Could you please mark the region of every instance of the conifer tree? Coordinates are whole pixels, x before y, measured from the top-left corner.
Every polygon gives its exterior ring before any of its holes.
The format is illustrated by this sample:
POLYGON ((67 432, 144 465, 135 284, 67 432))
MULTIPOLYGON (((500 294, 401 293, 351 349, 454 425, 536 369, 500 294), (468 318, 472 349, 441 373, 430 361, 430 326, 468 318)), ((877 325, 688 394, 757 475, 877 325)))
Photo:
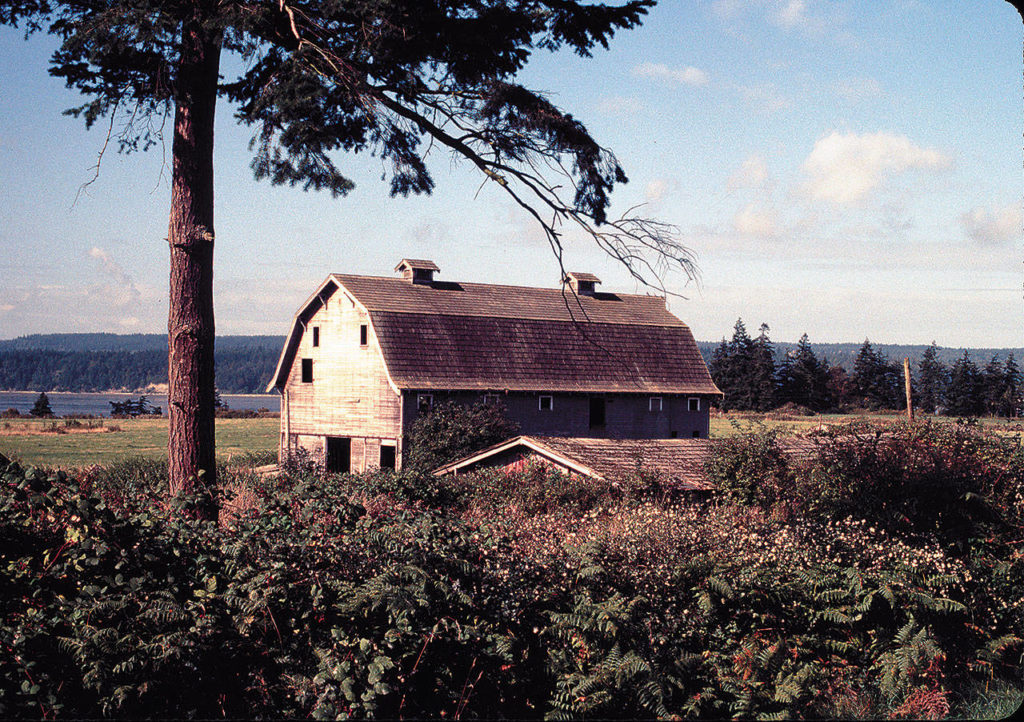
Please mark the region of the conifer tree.
POLYGON ((851 378, 851 391, 854 403, 864 408, 875 409, 884 408, 893 409, 902 407, 902 395, 900 382, 901 370, 882 354, 874 350, 869 340, 866 339, 859 352, 854 364, 854 371, 851 378))
MULTIPOLYGON (((113 140, 123 150, 144 149, 160 141, 161 120, 172 117, 168 349, 169 361, 169 466, 172 494, 205 486, 215 492, 213 251, 215 241, 213 182, 214 122, 218 98, 234 102, 237 121, 254 128, 252 166, 257 178, 343 196, 354 187, 336 162, 339 152, 368 152, 378 155, 389 170, 391 195, 430 193, 435 187, 424 156, 431 146, 446 149, 490 179, 540 224, 559 259, 564 225, 582 230, 640 279, 650 281, 664 261, 691 273, 691 257, 661 223, 638 217, 607 218, 611 190, 627 178, 613 154, 599 145, 577 119, 513 80, 534 51, 568 47, 581 57, 608 43, 616 31, 636 27, 655 0, 626 0, 618 7, 573 0, 352 0, 314 3, 295 0, 14 0, 0 4, 0 23, 55 35, 61 44, 51 61, 50 72, 87 97, 72 113, 91 125, 104 118, 124 130, 113 140), (537 168, 564 169, 564 178, 546 178, 537 168)), ((199 514, 216 514, 213 495, 199 514)))
POLYGON ((948 370, 938 359, 936 344, 934 340, 931 345, 926 349, 919 363, 915 388, 918 406, 924 413, 933 414, 937 413, 938 408, 943 405, 948 374, 948 370))
POLYGON ((947 413, 952 416, 964 417, 979 416, 984 412, 984 407, 982 376, 974 362, 970 359, 969 352, 965 350, 963 356, 955 362, 951 369, 949 383, 947 390, 947 413))
POLYGON ((784 403, 793 403, 820 412, 830 407, 832 403, 829 392, 829 370, 827 362, 820 361, 813 352, 806 332, 799 340, 797 348, 788 354, 779 372, 779 400, 784 403))
POLYGON ((1001 416, 1016 418, 1021 415, 1022 406, 1024 406, 1024 377, 1015 360, 1013 353, 1009 353, 1004 365, 1003 380, 1004 381, 1003 392, 1000 398, 997 413, 1001 416))
POLYGON ((1002 398, 1006 390, 1006 383, 1004 365, 994 354, 981 373, 982 397, 984 404, 984 410, 986 414, 994 416, 1002 415, 1000 411, 1002 398))
POLYGON ((769 337, 770 328, 767 323, 762 323, 759 329, 759 335, 753 342, 751 368, 751 388, 753 408, 758 411, 766 411, 776 406, 776 395, 775 382, 776 372, 774 347, 769 337))
POLYGON ((42 391, 37 398, 32 409, 30 411, 30 416, 43 418, 55 416, 52 410, 47 395, 42 391))

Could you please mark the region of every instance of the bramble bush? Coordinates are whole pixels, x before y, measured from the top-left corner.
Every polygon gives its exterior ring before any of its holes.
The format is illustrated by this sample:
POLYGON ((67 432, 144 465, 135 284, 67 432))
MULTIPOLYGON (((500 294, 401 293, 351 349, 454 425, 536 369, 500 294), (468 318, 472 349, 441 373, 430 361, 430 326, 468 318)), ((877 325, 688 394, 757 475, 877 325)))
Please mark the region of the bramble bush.
POLYGON ((749 475, 750 492, 698 503, 631 494, 534 469, 519 475, 484 474, 437 478, 413 474, 324 475, 313 466, 269 479, 223 469, 225 507, 220 524, 196 521, 188 512, 195 500, 160 498, 165 471, 156 463, 129 462, 72 476, 8 464, 0 468, 0 650, 0 717, 356 717, 423 718, 880 717, 931 718, 976 713, 977 688, 1020 692, 1024 586, 1019 448, 972 428, 910 426, 879 437, 862 430, 822 437, 818 452, 801 464, 759 458, 774 442, 758 436, 725 444, 711 463, 749 475), (955 490, 915 502, 900 483, 924 485, 927 478, 955 490), (768 494, 756 489, 757 465, 776 476, 768 494), (845 490, 879 499, 859 506, 843 498, 845 490), (950 509, 967 492, 982 499, 950 509))

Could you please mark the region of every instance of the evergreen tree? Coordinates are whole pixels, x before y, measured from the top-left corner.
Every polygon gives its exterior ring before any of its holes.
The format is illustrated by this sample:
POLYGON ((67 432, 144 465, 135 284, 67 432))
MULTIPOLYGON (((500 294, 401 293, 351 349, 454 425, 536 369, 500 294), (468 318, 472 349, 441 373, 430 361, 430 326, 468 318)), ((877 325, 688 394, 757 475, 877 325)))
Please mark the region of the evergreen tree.
POLYGON ((943 405, 947 383, 948 371, 937 357, 938 348, 934 342, 926 349, 918 366, 918 374, 914 385, 917 398, 917 405, 924 413, 933 414, 937 413, 939 407, 943 405))
MULTIPOLYGON (((627 178, 614 156, 595 141, 579 121, 513 80, 535 51, 567 47, 586 57, 596 45, 607 46, 615 31, 636 27, 654 0, 628 0, 618 7, 567 0, 352 0, 300 4, 292 0, 13 0, 0 4, 0 23, 53 34, 63 43, 51 59, 50 72, 87 97, 83 105, 71 111, 90 126, 103 118, 121 122, 117 140, 122 150, 144 149, 159 143, 162 121, 171 116, 171 205, 167 240, 170 251, 169 348, 169 475, 172 494, 204 484, 215 491, 213 250, 214 244, 213 148, 216 104, 221 96, 233 101, 238 121, 255 128, 253 169, 257 178, 345 196, 354 186, 337 165, 338 151, 376 153, 390 172, 391 195, 430 193, 435 185, 425 161, 424 140, 466 160, 539 221, 554 249, 560 248, 562 224, 575 224, 642 278, 652 265, 633 250, 642 247, 691 272, 691 257, 666 231, 666 225, 641 218, 607 219, 611 190, 627 178), (544 178, 538 169, 564 169, 565 179, 544 178), (222 67, 221 54, 236 57, 222 67)), ((199 513, 208 517, 217 513, 213 495, 199 513)))
POLYGON ((882 354, 874 350, 867 338, 859 351, 854 364, 854 372, 851 378, 851 393, 853 402, 864 408, 875 409, 883 408, 898 409, 904 405, 900 369, 882 354))
POLYGON ((947 413, 952 416, 966 417, 979 416, 984 412, 984 406, 982 376, 976 366, 970 358, 969 352, 965 350, 963 356, 955 362, 950 372, 949 384, 947 390, 947 413))
POLYGON ((48 398, 45 392, 41 392, 37 398, 33 407, 30 411, 31 416, 36 417, 52 417, 54 414, 50 406, 48 398))
POLYGON ((1006 389, 1006 383, 1004 365, 994 354, 981 373, 982 397, 984 404, 984 413, 993 416, 1000 416, 1001 401, 1006 389))
POLYGON ((766 411, 776 406, 776 395, 775 382, 776 372, 774 347, 769 337, 770 328, 767 323, 762 323, 759 329, 759 334, 752 347, 751 371, 751 389, 753 408, 758 411, 766 411))
POLYGON ((779 399, 784 403, 793 403, 817 411, 825 410, 832 405, 829 389, 829 370, 827 362, 820 361, 813 352, 807 334, 803 334, 798 343, 797 348, 787 355, 779 374, 779 399))
POLYGON ((1014 356, 1011 352, 1005 361, 1003 369, 1003 387, 995 412, 1000 416, 1016 418, 1021 415, 1021 410, 1024 403, 1024 377, 1015 360, 1014 356))
MULTIPOLYGON (((724 392, 728 385, 730 369, 730 356, 728 343, 723 336, 721 343, 716 347, 708 364, 709 373, 717 387, 724 392)), ((723 398, 715 402, 720 408, 728 409, 727 401, 723 398)))

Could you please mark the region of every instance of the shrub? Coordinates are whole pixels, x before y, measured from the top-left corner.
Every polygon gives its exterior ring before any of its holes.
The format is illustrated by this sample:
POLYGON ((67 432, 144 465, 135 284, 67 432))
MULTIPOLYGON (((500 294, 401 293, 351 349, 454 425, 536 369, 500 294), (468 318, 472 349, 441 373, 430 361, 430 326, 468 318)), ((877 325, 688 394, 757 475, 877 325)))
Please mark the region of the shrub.
POLYGON ((469 407, 450 402, 435 406, 430 412, 417 418, 413 423, 408 434, 403 455, 403 466, 408 470, 427 473, 449 462, 514 436, 518 430, 517 425, 505 416, 504 408, 499 405, 479 404, 469 407))

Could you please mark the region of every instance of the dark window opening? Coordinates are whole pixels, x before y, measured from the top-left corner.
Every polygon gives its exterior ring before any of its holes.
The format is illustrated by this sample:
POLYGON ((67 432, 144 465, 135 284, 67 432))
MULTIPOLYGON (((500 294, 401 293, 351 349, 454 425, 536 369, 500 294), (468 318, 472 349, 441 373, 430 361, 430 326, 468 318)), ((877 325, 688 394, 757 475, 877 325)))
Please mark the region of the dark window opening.
POLYGON ((320 344, 320 331, 319 327, 313 327, 312 332, 312 346, 317 348, 320 344))
POLYGON ((381 445, 380 450, 380 467, 383 469, 395 469, 396 465, 396 447, 392 445, 381 445))
POLYGON ((540 396, 539 399, 538 406, 539 410, 544 411, 551 411, 553 408, 553 396, 540 396))
POLYGON ((326 444, 325 466, 328 473, 347 473, 351 471, 351 438, 327 437, 326 444))
POLYGON ((368 342, 368 329, 367 325, 363 324, 360 327, 360 346, 366 346, 368 342))
POLYGON ((590 412, 589 417, 589 426, 591 429, 596 428, 603 428, 606 423, 606 412, 605 399, 600 397, 593 397, 589 399, 590 412))
POLYGON ((417 397, 417 408, 420 413, 425 413, 430 411, 433 405, 433 396, 430 394, 419 394, 417 397))
POLYGON ((486 405, 495 406, 500 403, 500 396, 497 394, 485 394, 483 398, 483 403, 486 405))
POLYGON ((301 364, 301 379, 302 383, 313 383, 313 359, 303 358, 301 364))
POLYGON ((678 438, 678 431, 673 430, 673 431, 670 432, 670 438, 678 438))
POLYGON ((692 437, 695 438, 700 438, 700 431, 698 430, 694 430, 692 433, 692 437))
POLYGON ((663 410, 663 406, 662 397, 649 397, 649 412, 660 412, 663 410))
POLYGON ((700 411, 700 398, 690 397, 692 398, 688 398, 688 411, 700 411))

